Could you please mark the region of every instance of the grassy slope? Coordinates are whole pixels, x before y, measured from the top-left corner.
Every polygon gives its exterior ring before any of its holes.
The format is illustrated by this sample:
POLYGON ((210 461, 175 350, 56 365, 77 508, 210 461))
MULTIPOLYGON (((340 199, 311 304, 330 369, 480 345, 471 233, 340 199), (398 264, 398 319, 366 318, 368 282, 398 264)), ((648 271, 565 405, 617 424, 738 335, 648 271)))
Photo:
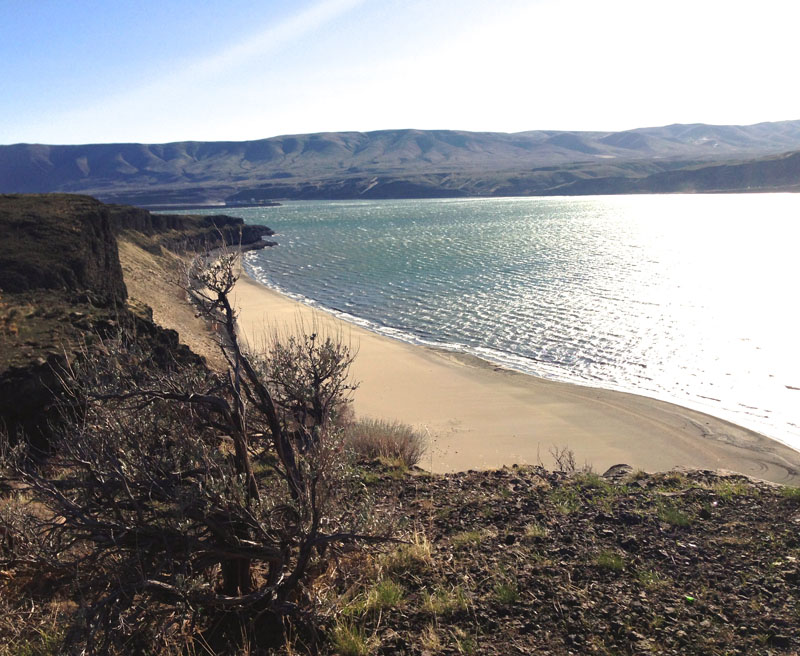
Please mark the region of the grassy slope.
POLYGON ((589 193, 580 187, 581 180, 601 179, 596 192, 659 190, 648 182, 640 189, 627 189, 628 181, 687 167, 761 158, 800 149, 800 120, 747 126, 676 125, 615 133, 536 131, 514 134, 452 131, 392 130, 283 136, 247 142, 185 142, 165 144, 118 144, 59 146, 22 144, 0 147, 0 191, 82 191, 108 199, 134 203, 191 202, 229 198, 364 198, 499 195, 554 193, 589 193))

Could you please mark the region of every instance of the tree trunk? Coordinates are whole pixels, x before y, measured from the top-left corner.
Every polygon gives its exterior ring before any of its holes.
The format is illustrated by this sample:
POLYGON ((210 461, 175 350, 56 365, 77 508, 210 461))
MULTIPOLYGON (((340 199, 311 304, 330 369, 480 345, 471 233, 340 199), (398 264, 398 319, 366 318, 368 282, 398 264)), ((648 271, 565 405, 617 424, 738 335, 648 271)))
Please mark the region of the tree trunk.
POLYGON ((229 596, 239 596, 253 592, 253 586, 251 572, 251 561, 248 559, 237 559, 223 562, 221 567, 223 580, 223 594, 229 596))

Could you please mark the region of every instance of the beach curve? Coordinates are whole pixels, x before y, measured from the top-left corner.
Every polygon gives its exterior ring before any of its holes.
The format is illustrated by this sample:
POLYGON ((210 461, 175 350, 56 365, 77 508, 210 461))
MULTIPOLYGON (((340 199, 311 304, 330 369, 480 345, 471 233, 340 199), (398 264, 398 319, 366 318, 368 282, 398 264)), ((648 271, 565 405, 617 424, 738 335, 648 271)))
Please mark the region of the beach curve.
POLYGON ((351 372, 360 385, 353 399, 356 415, 400 420, 429 435, 430 447, 420 465, 434 472, 495 468, 515 464, 553 464, 549 451, 554 447, 572 449, 579 465, 585 462, 600 472, 619 462, 648 471, 660 471, 678 467, 731 470, 760 479, 791 485, 800 485, 800 453, 761 434, 695 410, 634 394, 553 381, 502 368, 470 355, 406 343, 367 330, 296 301, 265 286, 243 272, 233 293, 241 333, 252 347, 263 343, 265 334, 295 329, 299 321, 341 335, 359 350, 351 372))

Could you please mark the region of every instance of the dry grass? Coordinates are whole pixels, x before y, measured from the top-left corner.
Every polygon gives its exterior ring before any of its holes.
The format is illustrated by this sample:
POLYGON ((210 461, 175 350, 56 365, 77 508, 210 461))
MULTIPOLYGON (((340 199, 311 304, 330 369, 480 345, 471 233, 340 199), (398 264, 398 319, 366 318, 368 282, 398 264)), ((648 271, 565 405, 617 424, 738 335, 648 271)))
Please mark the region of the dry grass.
POLYGON ((399 461, 408 468, 419 462, 426 449, 424 437, 410 426, 401 422, 371 419, 362 419, 348 425, 345 429, 345 444, 358 458, 371 459, 381 458, 399 461))
POLYGON ((178 331, 182 342, 186 344, 196 353, 206 358, 209 365, 217 371, 225 371, 226 364, 218 346, 211 325, 198 315, 197 309, 191 305, 178 283, 185 269, 185 262, 177 256, 166 251, 159 255, 147 251, 131 239, 132 234, 118 238, 119 254, 130 302, 145 304, 151 308, 154 321, 163 327, 178 331))
POLYGON ((383 571, 389 575, 409 575, 427 571, 433 566, 432 546, 424 533, 414 533, 409 542, 401 545, 391 552, 384 555, 381 560, 383 571))
POLYGON ((66 600, 56 577, 37 566, 34 553, 21 534, 26 520, 33 517, 42 508, 30 502, 26 495, 14 492, 7 496, 0 497, 0 656, 56 654, 63 635, 67 617, 73 609, 70 601, 66 600))

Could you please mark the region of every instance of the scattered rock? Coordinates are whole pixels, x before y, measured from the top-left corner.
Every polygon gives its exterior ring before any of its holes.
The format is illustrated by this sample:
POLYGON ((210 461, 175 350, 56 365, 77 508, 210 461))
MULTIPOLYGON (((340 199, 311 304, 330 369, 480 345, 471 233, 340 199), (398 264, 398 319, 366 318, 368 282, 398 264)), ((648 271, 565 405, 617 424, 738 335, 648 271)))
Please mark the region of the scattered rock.
POLYGON ((607 479, 612 480, 619 480, 632 473, 633 469, 630 465, 624 464, 616 464, 607 469, 602 476, 607 479))
MULTIPOLYGON (((514 653, 546 654, 621 653, 721 653, 720 646, 732 653, 764 653, 766 639, 771 651, 795 648, 793 635, 799 635, 800 573, 793 558, 798 502, 769 487, 762 488, 743 478, 743 485, 752 487, 721 501, 717 489, 723 479, 712 472, 681 472, 681 480, 648 474, 634 485, 610 478, 608 488, 592 488, 567 475, 523 468, 491 472, 467 472, 426 478, 425 485, 411 484, 412 476, 399 480, 383 476, 375 490, 376 497, 397 500, 402 490, 404 523, 424 527, 433 547, 433 564, 426 574, 403 580, 407 595, 402 610, 385 612, 378 632, 390 627, 408 640, 402 648, 396 641, 383 642, 379 654, 422 654, 417 638, 431 622, 431 616, 419 608, 431 590, 464 590, 476 612, 436 618, 440 636, 470 635, 475 653, 498 656, 514 653), (453 537, 473 534, 468 546, 453 550, 453 537), (675 527, 664 509, 673 509, 687 524, 675 527), (701 509, 717 501, 709 518, 701 519, 701 509)), ((457 653, 459 648, 442 646, 442 653, 457 653)))

